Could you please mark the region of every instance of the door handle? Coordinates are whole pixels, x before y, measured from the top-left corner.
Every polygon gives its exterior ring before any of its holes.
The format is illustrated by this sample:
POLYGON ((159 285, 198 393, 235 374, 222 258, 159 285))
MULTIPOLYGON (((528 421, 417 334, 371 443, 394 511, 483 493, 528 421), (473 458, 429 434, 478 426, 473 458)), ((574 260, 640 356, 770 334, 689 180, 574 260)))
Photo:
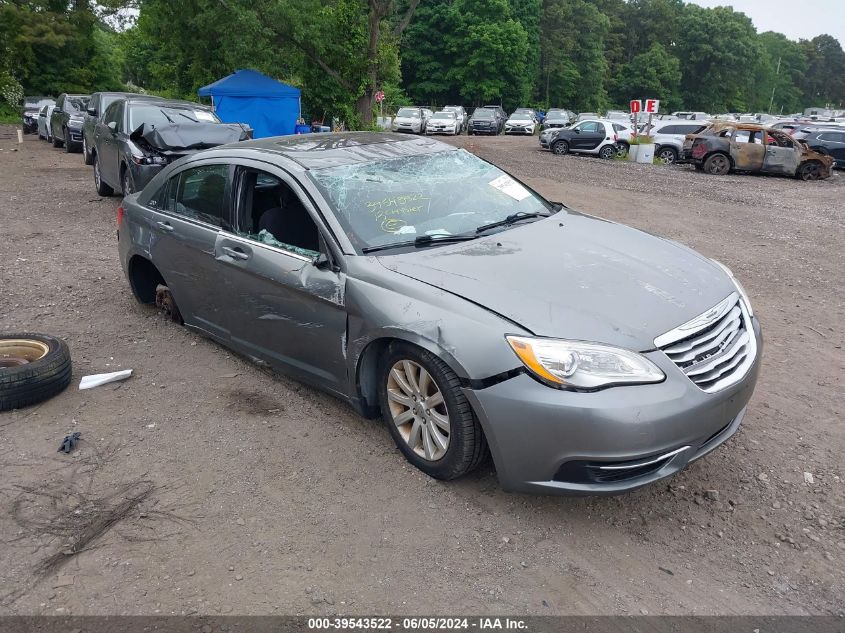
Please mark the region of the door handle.
POLYGON ((241 260, 241 261, 249 259, 250 255, 243 251, 238 248, 226 247, 224 245, 221 249, 224 254, 236 260, 241 260))
POLYGON ((157 222, 157 226, 162 230, 166 232, 174 232, 174 228, 169 222, 161 221, 157 222))

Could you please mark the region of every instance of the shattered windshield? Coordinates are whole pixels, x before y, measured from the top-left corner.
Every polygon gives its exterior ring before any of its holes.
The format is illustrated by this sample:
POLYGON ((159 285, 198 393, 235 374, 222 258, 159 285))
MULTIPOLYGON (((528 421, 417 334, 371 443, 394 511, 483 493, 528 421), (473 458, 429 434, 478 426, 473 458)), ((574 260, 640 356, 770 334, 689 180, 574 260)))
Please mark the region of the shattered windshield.
POLYGON ((130 130, 136 130, 142 123, 151 126, 162 126, 177 123, 188 123, 205 122, 220 123, 219 119, 210 111, 200 108, 165 106, 152 104, 135 105, 130 108, 130 130))
POLYGON ((496 167, 463 150, 450 150, 424 155, 418 155, 370 163, 340 166, 308 171, 308 175, 317 185, 357 250, 412 240, 421 236, 442 236, 473 233, 477 227, 502 220, 515 213, 547 213, 553 209, 550 204, 496 167))

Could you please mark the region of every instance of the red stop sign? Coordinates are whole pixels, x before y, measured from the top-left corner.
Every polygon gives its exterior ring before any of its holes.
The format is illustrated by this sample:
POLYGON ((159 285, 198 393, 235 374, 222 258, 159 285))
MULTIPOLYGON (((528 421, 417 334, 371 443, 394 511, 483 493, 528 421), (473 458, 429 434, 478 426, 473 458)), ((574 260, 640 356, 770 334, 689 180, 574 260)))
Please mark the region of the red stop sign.
POLYGON ((377 91, 375 95, 375 99, 377 102, 381 102, 385 99, 385 95, 383 91, 377 91))

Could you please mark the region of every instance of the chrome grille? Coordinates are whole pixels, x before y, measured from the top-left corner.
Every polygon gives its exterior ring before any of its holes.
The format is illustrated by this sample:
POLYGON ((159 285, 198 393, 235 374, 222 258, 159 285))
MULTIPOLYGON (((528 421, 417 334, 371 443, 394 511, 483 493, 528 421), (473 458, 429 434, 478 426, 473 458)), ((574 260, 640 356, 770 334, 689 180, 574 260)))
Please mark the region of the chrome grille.
POLYGON ((683 325, 655 339, 655 343, 689 379, 704 391, 712 393, 734 384, 743 378, 753 363, 757 353, 756 342, 749 314, 738 293, 734 292, 719 304, 683 325))

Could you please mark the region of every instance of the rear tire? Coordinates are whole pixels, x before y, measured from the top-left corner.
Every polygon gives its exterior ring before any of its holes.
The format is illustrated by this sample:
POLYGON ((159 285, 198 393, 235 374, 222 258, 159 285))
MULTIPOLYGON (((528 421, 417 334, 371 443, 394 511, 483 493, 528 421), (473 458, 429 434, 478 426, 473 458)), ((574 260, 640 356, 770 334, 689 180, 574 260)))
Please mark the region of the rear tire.
POLYGON ((657 153, 657 157, 662 160, 666 164, 673 164, 677 161, 678 157, 677 152, 674 148, 668 147, 664 147, 659 149, 657 153))
POLYGON ((428 475, 437 479, 448 480, 457 478, 476 468, 488 454, 487 442, 480 425, 462 391, 460 380, 447 364, 430 352, 397 340, 389 346, 385 355, 381 360, 379 372, 379 394, 383 418, 398 447, 409 462, 428 475), (447 444, 445 449, 436 441, 438 437, 447 444), (410 366, 411 377, 401 369, 410 366), (425 459, 430 448, 433 459, 425 459), (422 371, 427 373, 428 378, 423 380, 422 371), (443 430, 444 419, 449 430, 443 430), (396 378, 397 366, 400 380, 396 378))
POLYGON ((109 185, 102 181, 98 157, 95 153, 93 158, 94 170, 94 174, 95 188, 98 195, 105 197, 111 196, 114 194, 114 190, 109 185))
POLYGON ((72 366, 69 349, 66 343, 58 338, 42 334, 24 333, 0 335, 0 411, 21 408, 47 399, 57 394, 67 387, 71 380, 72 366))
POLYGON ((121 192, 124 198, 134 192, 131 179, 131 175, 129 172, 128 168, 124 167, 121 174, 121 192))
POLYGON ((718 152, 709 156, 704 162, 703 168, 706 173, 713 175, 726 175, 730 172, 731 164, 729 157, 723 153, 718 152))
POLYGON ((616 155, 618 151, 615 146, 610 145, 606 145, 599 150, 599 158, 606 160, 612 159, 616 155))

